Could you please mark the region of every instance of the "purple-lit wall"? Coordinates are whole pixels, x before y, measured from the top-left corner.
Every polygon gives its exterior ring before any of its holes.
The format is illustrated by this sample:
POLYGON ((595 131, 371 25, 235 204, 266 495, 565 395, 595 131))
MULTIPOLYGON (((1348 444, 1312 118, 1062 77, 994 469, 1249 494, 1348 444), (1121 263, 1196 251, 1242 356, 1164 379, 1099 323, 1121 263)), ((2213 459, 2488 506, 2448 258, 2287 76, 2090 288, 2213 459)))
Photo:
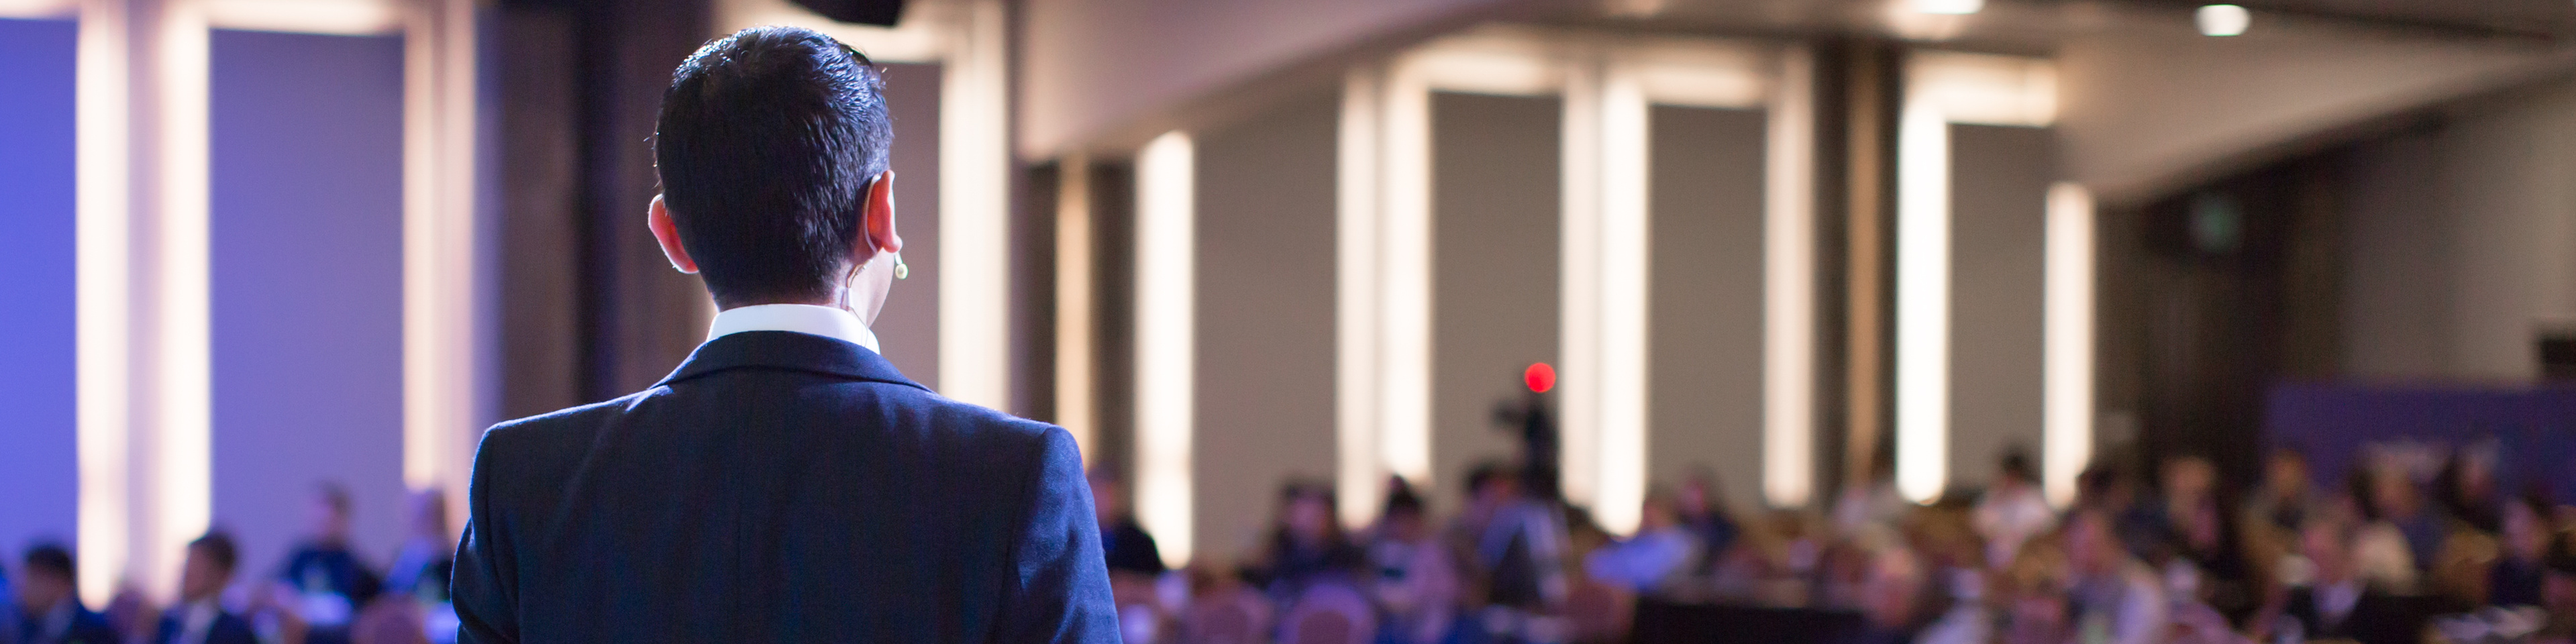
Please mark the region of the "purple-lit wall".
POLYGON ((0 549, 10 561, 31 539, 73 540, 77 494, 74 331, 75 327, 75 226, 74 143, 76 25, 70 21, 0 20, 0 94, 10 97, 0 101, 0 230, 7 230, 10 252, 5 276, 0 279, 0 362, 7 369, 0 382, 0 464, 0 549))
POLYGON ((244 571, 267 575, 308 521, 316 482, 334 479, 350 489, 356 501, 356 540, 362 554, 382 566, 401 535, 402 469, 402 41, 395 37, 353 37, 217 30, 212 39, 212 222, 214 383, 213 506, 215 522, 234 531, 244 550, 244 571))

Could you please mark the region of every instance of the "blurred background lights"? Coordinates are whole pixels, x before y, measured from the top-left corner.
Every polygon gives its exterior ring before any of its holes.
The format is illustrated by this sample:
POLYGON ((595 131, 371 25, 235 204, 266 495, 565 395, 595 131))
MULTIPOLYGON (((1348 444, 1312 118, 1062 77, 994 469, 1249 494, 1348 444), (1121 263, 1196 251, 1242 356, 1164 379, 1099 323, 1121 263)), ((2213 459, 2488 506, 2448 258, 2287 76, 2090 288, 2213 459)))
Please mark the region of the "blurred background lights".
POLYGON ((2200 7, 2196 13, 2196 23, 2201 33, 2207 36, 2218 37, 2236 36, 2244 33, 2250 24, 2250 12, 2242 6, 2229 4, 2214 4, 2200 7))

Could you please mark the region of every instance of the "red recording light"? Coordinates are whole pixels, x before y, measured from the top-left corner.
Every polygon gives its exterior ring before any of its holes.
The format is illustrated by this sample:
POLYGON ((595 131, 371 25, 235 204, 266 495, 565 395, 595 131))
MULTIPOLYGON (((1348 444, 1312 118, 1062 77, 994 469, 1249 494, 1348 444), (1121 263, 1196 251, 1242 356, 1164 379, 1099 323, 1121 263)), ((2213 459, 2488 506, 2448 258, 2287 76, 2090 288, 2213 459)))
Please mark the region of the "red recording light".
POLYGON ((1525 383, 1532 392, 1543 393, 1551 389, 1555 383, 1557 377, 1554 369, 1546 363, 1532 363, 1524 372, 1525 383))

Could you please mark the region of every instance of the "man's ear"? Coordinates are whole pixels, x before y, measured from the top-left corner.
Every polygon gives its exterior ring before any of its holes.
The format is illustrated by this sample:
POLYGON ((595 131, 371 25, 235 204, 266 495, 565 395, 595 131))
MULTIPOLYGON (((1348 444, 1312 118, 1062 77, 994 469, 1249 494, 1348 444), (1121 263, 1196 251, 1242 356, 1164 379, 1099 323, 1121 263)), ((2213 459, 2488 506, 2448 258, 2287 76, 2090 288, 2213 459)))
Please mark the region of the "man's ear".
POLYGON ((895 204, 892 194, 895 173, 889 170, 878 175, 868 188, 862 215, 862 224, 866 233, 860 243, 869 246, 858 249, 863 257, 871 257, 877 253, 895 253, 901 250, 902 242, 897 231, 895 204))
POLYGON ((675 269, 684 274, 696 274, 700 269, 685 249, 676 230, 676 225, 669 212, 662 195, 657 194, 651 201, 648 210, 648 226, 662 250, 675 269))

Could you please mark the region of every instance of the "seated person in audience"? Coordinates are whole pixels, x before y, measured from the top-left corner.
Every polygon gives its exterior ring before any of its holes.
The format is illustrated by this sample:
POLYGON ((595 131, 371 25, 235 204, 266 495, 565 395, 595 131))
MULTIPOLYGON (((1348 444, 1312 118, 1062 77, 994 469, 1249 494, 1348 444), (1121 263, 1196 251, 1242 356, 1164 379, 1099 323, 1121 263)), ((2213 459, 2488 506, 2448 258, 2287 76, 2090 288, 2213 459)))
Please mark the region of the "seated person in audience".
POLYGON ((2488 571, 2484 604, 2496 606, 2541 606, 2550 547, 2556 536, 2546 521, 2546 503, 2535 497, 2527 496, 2502 505, 2500 513, 2500 556, 2488 571))
POLYGON ((2411 486, 2402 473, 2364 469, 2353 473, 2349 486, 2351 493, 2346 495, 2330 520, 2353 523, 2356 527, 2352 547, 2356 569, 2362 579, 2388 592, 2406 594, 2416 593, 2422 575, 2412 541, 2405 530, 2389 519, 2388 504, 2379 499, 2395 501, 2411 498, 2411 486))
POLYGON ((2071 640, 2073 635, 2067 591, 2070 584, 2068 566, 2061 539, 2043 536, 2032 540, 2019 550, 2013 560, 1996 577, 1996 593, 2001 611, 2000 638, 2001 644, 2063 644, 2071 640))
POLYGON ((1113 576, 1125 575, 1150 577, 1162 574, 1167 569, 1155 540, 1141 525, 1129 508, 1123 483, 1113 474, 1101 468, 1093 468, 1088 476, 1096 521, 1101 531, 1102 545, 1107 567, 1113 576))
POLYGON ((1865 477, 1846 486, 1831 508, 1832 526, 1838 539, 1856 543, 1867 550, 1888 546, 1900 538, 1898 528, 1916 506, 1899 495, 1894 483, 1894 466, 1891 457, 1881 455, 1871 457, 1865 477))
POLYGON ((2283 446, 2273 449, 2266 459, 2262 483, 2247 497, 2244 509, 2244 524, 2247 529, 2275 530, 2293 540, 2311 512, 2319 509, 2326 502, 2312 484, 2310 469, 2305 453, 2295 447, 2283 446))
POLYGON ((2448 531, 2443 517, 2427 503, 2426 496, 2413 478, 2400 468, 2392 465, 2372 468, 2363 510, 2372 521, 2395 529, 2402 537, 2415 573, 2419 576, 2435 562, 2448 531))
POLYGON ((2486 534, 2500 533, 2501 507, 2507 500, 2499 493, 2494 464, 2496 445, 2490 441, 2457 449, 2435 479, 2437 484, 2433 494, 2437 512, 2445 518, 2486 534))
POLYGON ((1929 571, 1910 549, 1897 544, 1870 554, 1858 590, 1858 607, 1865 620, 1865 628, 1857 641, 1864 644, 1895 644, 1909 642, 1937 615, 1934 602, 1927 600, 1930 578, 1929 571))
POLYGON ((2001 460, 1993 483, 1980 498, 1973 514, 1974 527, 1986 539, 1985 566, 1999 570, 2011 563, 2024 542, 2052 529, 2057 521, 2056 514, 2042 494, 2028 455, 2018 447, 2006 452, 2001 460))
POLYGON ((2100 509, 2083 509, 2070 516, 2064 533, 2069 562, 2071 613, 2076 632, 2102 644, 2152 644, 2162 641, 2169 626, 2169 605, 2158 576, 2145 565, 2133 558, 2119 539, 2111 517, 2100 509))
POLYGON ((1273 527, 1262 549, 1244 568, 1245 579, 1264 589, 1277 605, 1286 607, 1314 583, 1354 583, 1354 573, 1362 564, 1365 557, 1339 526, 1335 492, 1323 483, 1294 479, 1282 487, 1273 527))
POLYGON ((28 549, 23 560, 24 583, 18 589, 19 609, 21 613, 19 641, 25 644, 119 644, 122 640, 104 616, 90 610, 81 603, 76 591, 76 562, 68 550, 58 545, 41 544, 28 549))
POLYGON ((2302 530, 2301 549, 2313 569, 2313 581, 2290 589, 2266 626, 2258 626, 2255 634, 2260 641, 2279 639, 2301 641, 2327 639, 2359 641, 2363 644, 2403 644, 2416 641, 2416 623, 2406 602, 2363 578, 2352 548, 2359 533, 2349 521, 2323 516, 2302 530))
POLYGON ((2535 635, 2534 642, 2542 644, 2576 644, 2576 552, 2569 549, 2569 543, 2562 538, 2553 548, 2547 559, 2542 589, 2542 606, 2547 618, 2542 630, 2535 635))
POLYGON ((1382 516, 1371 535, 1368 551, 1370 563, 1375 572, 1369 593, 1387 617, 1380 624, 1380 643, 1431 644, 1447 641, 1456 620, 1461 583, 1448 549, 1431 532, 1424 502, 1408 483, 1398 477, 1392 481, 1382 516))
POLYGON ((2152 565, 2161 565, 2178 556, 2185 540, 2185 521, 2206 504, 2214 501, 2217 472, 2213 463, 2201 456, 2186 454, 2167 457, 2158 469, 2158 489, 2156 495, 2132 506, 2127 514, 2120 517, 2119 528, 2121 538, 2133 556, 2152 565))
POLYGON ((1466 494, 1465 506, 1458 515, 1451 518, 1440 537, 1452 554, 1452 560, 1458 563, 1465 590, 1472 596, 1462 598, 1466 605, 1482 605, 1485 600, 1483 589, 1489 584, 1491 571, 1485 568, 1478 552, 1483 535, 1496 516, 1518 496, 1516 475, 1509 466, 1498 462, 1484 462, 1470 469, 1463 488, 1466 494))
POLYGON ((1715 473, 1704 466, 1693 467, 1680 486, 1677 497, 1678 516, 1681 526, 1699 539, 1704 555, 1700 568, 1712 571, 1737 544, 1742 532, 1741 526, 1728 510, 1715 473))
POLYGON ((447 507, 443 492, 435 488, 415 493, 411 499, 408 535, 387 575, 385 586, 386 592, 405 593, 425 604, 441 604, 449 601, 448 583, 453 569, 455 539, 448 528, 447 507))
POLYGON ((1627 539, 1595 550, 1585 557, 1585 570, 1590 577, 1628 591, 1642 594, 1656 590, 1686 575, 1688 567, 1700 557, 1701 546, 1694 534, 1679 523, 1677 505, 1671 491, 1658 487, 1649 491, 1642 505, 1640 522, 1634 535, 1627 539))
POLYGON ((188 544, 180 582, 179 603, 165 612, 159 621, 154 644, 254 644, 258 641, 247 621, 223 608, 219 597, 233 579, 239 552, 230 536, 220 531, 211 531, 188 544))
POLYGON ((335 483, 324 482, 315 488, 312 510, 314 524, 311 534, 290 553, 279 573, 280 591, 292 596, 280 602, 291 607, 310 630, 308 637, 310 644, 344 644, 349 641, 349 628, 358 610, 382 592, 382 579, 353 553, 350 542, 352 502, 347 490, 335 483))

